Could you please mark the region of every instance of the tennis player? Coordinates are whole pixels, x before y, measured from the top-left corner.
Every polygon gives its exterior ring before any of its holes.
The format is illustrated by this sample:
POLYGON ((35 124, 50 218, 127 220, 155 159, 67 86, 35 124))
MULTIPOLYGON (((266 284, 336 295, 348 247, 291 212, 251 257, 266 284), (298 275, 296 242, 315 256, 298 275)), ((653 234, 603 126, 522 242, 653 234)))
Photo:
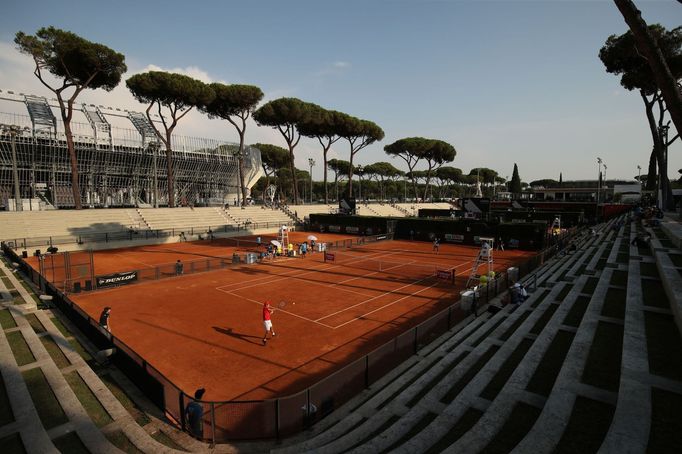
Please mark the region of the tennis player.
POLYGON ((269 331, 274 338, 275 333, 272 327, 272 322, 271 318, 272 312, 273 314, 275 310, 271 305, 270 301, 266 301, 263 307, 262 313, 264 330, 265 330, 264 334, 264 338, 262 339, 263 345, 267 345, 267 337, 269 331))

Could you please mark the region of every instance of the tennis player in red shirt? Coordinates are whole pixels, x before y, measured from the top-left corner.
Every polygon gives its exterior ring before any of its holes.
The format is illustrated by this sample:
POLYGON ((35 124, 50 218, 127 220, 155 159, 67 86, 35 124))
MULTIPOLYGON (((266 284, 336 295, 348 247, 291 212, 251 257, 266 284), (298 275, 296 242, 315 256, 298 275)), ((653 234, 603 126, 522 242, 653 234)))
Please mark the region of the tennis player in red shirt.
POLYGON ((274 337, 275 333, 272 327, 271 314, 275 311, 272 307, 270 302, 267 300, 263 306, 262 314, 263 320, 263 325, 265 330, 264 337, 262 341, 264 346, 266 345, 268 332, 270 332, 272 337, 274 337))

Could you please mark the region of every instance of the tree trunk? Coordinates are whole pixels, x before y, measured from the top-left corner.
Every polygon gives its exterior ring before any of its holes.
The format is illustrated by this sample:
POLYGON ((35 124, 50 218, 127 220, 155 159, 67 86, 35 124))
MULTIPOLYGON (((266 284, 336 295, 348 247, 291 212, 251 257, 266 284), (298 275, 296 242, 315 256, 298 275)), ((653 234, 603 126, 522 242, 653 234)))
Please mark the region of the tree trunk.
MULTIPOLYGON (((79 177, 76 152, 72 132, 69 121, 64 121, 65 134, 67 141, 67 148, 69 153, 71 170, 71 183, 75 209, 79 210, 82 209, 81 196, 80 192, 79 177)), ((55 198, 56 196, 56 187, 55 189, 55 198)))
POLYGON ((652 139, 654 144, 653 149, 658 167, 658 188, 660 189, 661 197, 659 204, 663 210, 670 209, 674 209, 674 201, 670 184, 667 173, 666 146, 665 139, 662 135, 653 112, 654 103, 656 102, 656 94, 650 103, 644 93, 640 90, 640 94, 645 103, 646 109, 646 114, 652 136, 652 139))
POLYGON ((620 11, 633 34, 637 48, 643 55, 646 59, 653 73, 657 85, 661 91, 673 121, 678 132, 682 131, 682 94, 679 89, 678 85, 669 68, 661 51, 658 47, 655 41, 648 31, 647 23, 642 19, 640 12, 631 0, 613 0, 620 11))
POLYGON ((338 171, 335 171, 335 182, 334 180, 335 185, 336 195, 336 200, 338 204, 339 195, 338 176, 338 171))
POLYGON ((656 152, 653 148, 650 156, 648 169, 647 178, 645 189, 650 191, 654 191, 657 185, 656 180, 657 182, 657 175, 656 171, 657 167, 656 160, 656 152))
POLYGON ((353 184, 352 176, 353 178, 353 161, 354 155, 352 150, 352 146, 351 145, 350 162, 348 180, 348 188, 347 192, 348 196, 348 200, 353 198, 352 188, 353 184))
POLYGON ((245 185, 244 176, 244 133, 242 129, 239 132, 240 139, 239 160, 238 164, 239 168, 240 189, 242 196, 242 206, 246 206, 247 190, 245 185))
POLYGON ((299 201, 298 190, 297 186, 298 182, 295 170, 294 155, 293 148, 289 143, 290 164, 290 168, 292 180, 292 185, 294 205, 298 205, 299 201))
POLYGON ((415 201, 416 202, 418 198, 418 189, 416 179, 412 177, 411 179, 413 184, 413 188, 415 201))
POLYGON ((324 198, 325 204, 328 204, 328 178, 327 157, 327 153, 329 149, 328 148, 323 150, 323 155, 324 167, 323 171, 324 187, 324 198))

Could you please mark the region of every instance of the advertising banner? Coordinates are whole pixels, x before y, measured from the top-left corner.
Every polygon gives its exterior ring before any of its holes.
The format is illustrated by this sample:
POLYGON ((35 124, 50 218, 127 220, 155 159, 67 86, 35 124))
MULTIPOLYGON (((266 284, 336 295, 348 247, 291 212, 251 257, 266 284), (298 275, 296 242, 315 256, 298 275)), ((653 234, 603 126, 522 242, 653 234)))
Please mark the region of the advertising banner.
POLYGON ((129 284, 137 281, 137 271, 131 271, 129 272, 124 272, 98 276, 96 278, 97 288, 105 288, 129 284))

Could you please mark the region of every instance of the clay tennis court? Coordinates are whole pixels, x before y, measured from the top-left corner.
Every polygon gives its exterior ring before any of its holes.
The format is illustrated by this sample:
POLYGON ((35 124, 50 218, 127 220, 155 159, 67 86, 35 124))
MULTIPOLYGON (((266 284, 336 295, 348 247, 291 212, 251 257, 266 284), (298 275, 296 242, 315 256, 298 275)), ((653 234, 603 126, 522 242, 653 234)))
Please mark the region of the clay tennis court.
MULTIPOLYGON (((347 250, 335 251, 335 262, 324 262, 323 253, 309 254, 308 258, 285 258, 124 286, 116 288, 70 295, 71 299, 95 319, 104 306, 112 306, 111 325, 113 333, 182 390, 191 395, 199 387, 206 387, 206 401, 261 399, 287 395, 303 389, 457 301, 479 248, 441 243, 439 255, 434 253, 430 243, 391 240, 367 244, 347 250), (276 308, 281 300, 288 304, 273 314, 273 327, 277 335, 264 346, 261 312, 265 300, 271 300, 276 308), (437 269, 455 269, 458 285, 434 277, 437 269)), ((209 256, 229 256, 233 250, 217 240, 99 251, 94 254, 96 274, 135 269, 144 265, 172 264, 179 258, 184 261, 209 256)), ((528 258, 533 253, 522 251, 495 251, 495 269, 501 271, 528 258)), ((343 235, 317 234, 319 241, 332 242, 349 238, 343 235)), ((290 235, 293 242, 302 241, 308 234, 295 232, 290 235)))

